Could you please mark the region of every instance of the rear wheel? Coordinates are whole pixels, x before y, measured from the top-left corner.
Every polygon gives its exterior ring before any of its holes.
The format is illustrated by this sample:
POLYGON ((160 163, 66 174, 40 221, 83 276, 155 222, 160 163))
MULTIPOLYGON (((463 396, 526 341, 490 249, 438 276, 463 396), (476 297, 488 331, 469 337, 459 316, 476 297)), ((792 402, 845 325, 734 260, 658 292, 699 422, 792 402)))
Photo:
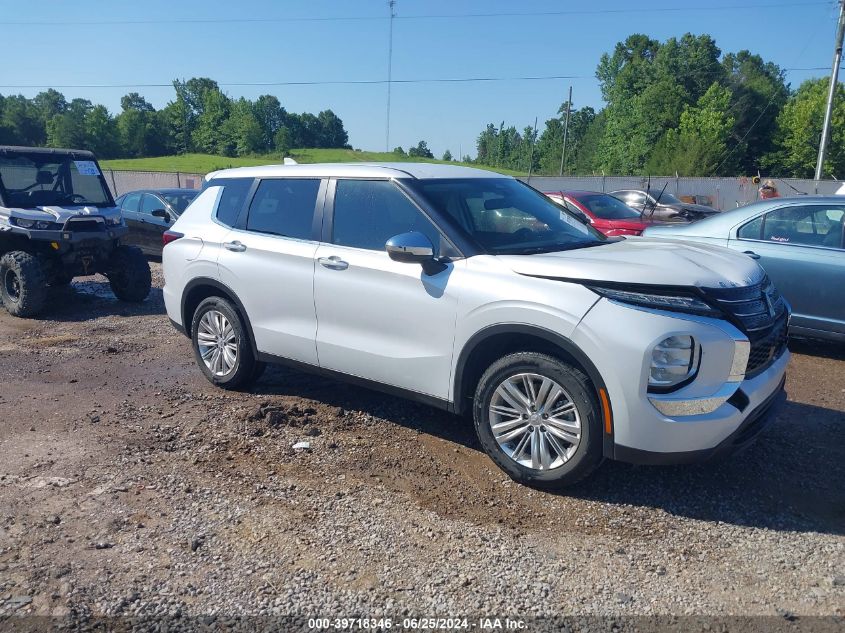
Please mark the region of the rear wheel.
POLYGON ((24 251, 12 251, 3 255, 0 259, 0 299, 8 312, 13 316, 24 317, 32 316, 40 312, 47 298, 47 282, 43 267, 37 257, 24 251))
POLYGON ((592 387, 587 377, 578 369, 554 357, 534 352, 524 352, 509 355, 492 364, 480 379, 474 398, 474 420, 480 442, 493 461, 517 482, 541 488, 562 488, 576 483, 589 475, 602 461, 601 425, 592 387))
POLYGON ((228 301, 220 297, 210 297, 201 302, 195 311, 191 326, 192 345, 198 366, 209 381, 218 386, 228 389, 237 389, 247 386, 259 378, 264 369, 264 363, 257 361, 254 356, 246 328, 235 307, 228 301))
POLYGON ((147 298, 151 288, 151 274, 148 262, 139 248, 126 245, 120 245, 112 252, 109 263, 109 270, 107 274, 111 288, 116 297, 121 301, 138 303, 147 298))

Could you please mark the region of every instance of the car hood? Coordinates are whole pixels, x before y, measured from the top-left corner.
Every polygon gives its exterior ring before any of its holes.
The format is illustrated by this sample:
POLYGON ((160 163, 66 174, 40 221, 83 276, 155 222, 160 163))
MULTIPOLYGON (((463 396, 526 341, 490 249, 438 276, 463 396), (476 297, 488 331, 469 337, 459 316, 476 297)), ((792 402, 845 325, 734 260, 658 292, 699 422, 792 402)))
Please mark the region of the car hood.
POLYGON ((100 207, 84 205, 77 206, 42 206, 30 208, 14 208, 4 210, 4 214, 13 215, 18 218, 38 220, 46 220, 63 223, 68 219, 72 217, 91 215, 100 215, 106 217, 120 216, 120 209, 117 207, 100 207))
POLYGON ((630 238, 589 248, 534 255, 501 255, 496 257, 518 274, 569 280, 636 284, 645 285, 688 286, 710 288, 747 286, 759 282, 763 275, 762 269, 748 256, 724 248, 672 240, 661 240, 639 237, 630 238))

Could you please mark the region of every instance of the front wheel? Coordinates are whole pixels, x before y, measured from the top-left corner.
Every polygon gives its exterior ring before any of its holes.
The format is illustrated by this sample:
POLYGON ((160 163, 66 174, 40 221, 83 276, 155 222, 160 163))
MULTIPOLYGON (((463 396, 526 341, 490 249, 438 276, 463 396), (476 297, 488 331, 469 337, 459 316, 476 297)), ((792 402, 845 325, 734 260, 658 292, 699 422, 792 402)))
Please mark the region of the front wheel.
POLYGON ((28 317, 36 315, 42 309, 47 297, 47 279, 42 264, 35 255, 22 251, 13 251, 5 253, 0 260, 0 299, 3 305, 11 315, 19 317, 28 317))
POLYGON ((228 301, 220 297, 210 297, 201 302, 194 314, 191 326, 192 345, 196 361, 206 378, 215 385, 228 389, 237 389, 247 386, 259 378, 264 369, 264 363, 258 362, 255 358, 244 322, 233 305, 228 301))
POLYGON ((112 252, 109 263, 109 270, 107 274, 112 291, 119 300, 127 302, 139 303, 146 299, 151 289, 151 274, 149 265, 141 250, 134 246, 120 245, 112 252))
POLYGON ((474 398, 474 418, 477 435, 484 449, 497 465, 517 482, 540 488, 561 488, 575 484, 592 473, 602 460, 601 424, 592 387, 588 379, 579 369, 556 358, 535 352, 522 352, 506 356, 491 365, 480 379, 474 398))

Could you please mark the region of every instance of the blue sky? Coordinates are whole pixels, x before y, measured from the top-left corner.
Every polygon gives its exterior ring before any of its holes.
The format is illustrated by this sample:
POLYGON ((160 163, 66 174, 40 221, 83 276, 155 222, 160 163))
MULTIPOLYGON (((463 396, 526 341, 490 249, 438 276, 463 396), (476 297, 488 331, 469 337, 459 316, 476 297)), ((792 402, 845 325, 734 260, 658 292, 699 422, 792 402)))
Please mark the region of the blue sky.
MULTIPOLYGON (((510 82, 393 84, 390 145, 408 147, 424 138, 438 157, 446 149, 475 155, 475 138, 488 122, 514 124, 518 129, 554 115, 572 83, 576 107, 603 105, 594 72, 601 54, 635 31, 663 40, 687 32, 711 34, 724 53, 746 48, 786 68, 830 67, 837 11, 836 2, 812 0, 595 0, 590 3, 556 0, 397 0, 394 28, 393 79, 574 75, 576 79, 510 82), (558 11, 606 11, 563 15, 408 19, 412 16, 477 13, 536 13, 558 11), (745 7, 726 10, 700 10, 707 7, 745 7)), ((41 89, 8 86, 65 86, 87 84, 168 84, 172 79, 206 75, 222 83, 357 80, 385 80, 387 73, 388 16, 387 0, 243 0, 237 3, 220 0, 146 0, 131 3, 120 0, 34 1, 0 0, 6 54, 0 75, 0 93, 33 96, 41 89), (326 18, 347 17, 358 19, 331 21, 185 23, 178 21, 272 18, 326 18), (90 22, 154 21, 149 24, 94 24, 90 22)), ((290 112, 317 111, 330 108, 343 119, 354 147, 373 150, 385 149, 386 85, 272 86, 221 86, 231 97, 275 94, 290 112)), ((142 94, 159 109, 175 96, 170 87, 104 88, 57 88, 69 98, 84 97, 118 112, 121 95, 134 90, 142 94)), ((794 88, 808 77, 828 74, 822 70, 790 72, 787 77, 794 88)))

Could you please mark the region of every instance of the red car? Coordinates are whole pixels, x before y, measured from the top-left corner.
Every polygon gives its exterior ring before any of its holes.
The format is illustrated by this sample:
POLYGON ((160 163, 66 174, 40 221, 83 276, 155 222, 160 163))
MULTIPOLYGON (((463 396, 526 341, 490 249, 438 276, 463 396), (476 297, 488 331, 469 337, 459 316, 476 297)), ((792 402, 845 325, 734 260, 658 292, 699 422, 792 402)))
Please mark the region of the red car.
POLYGON ((628 206, 620 200, 608 194, 590 191, 558 191, 554 192, 543 192, 552 200, 567 207, 572 211, 586 215, 594 228, 607 236, 632 235, 640 235, 646 227, 658 222, 643 219, 638 211, 628 206))

